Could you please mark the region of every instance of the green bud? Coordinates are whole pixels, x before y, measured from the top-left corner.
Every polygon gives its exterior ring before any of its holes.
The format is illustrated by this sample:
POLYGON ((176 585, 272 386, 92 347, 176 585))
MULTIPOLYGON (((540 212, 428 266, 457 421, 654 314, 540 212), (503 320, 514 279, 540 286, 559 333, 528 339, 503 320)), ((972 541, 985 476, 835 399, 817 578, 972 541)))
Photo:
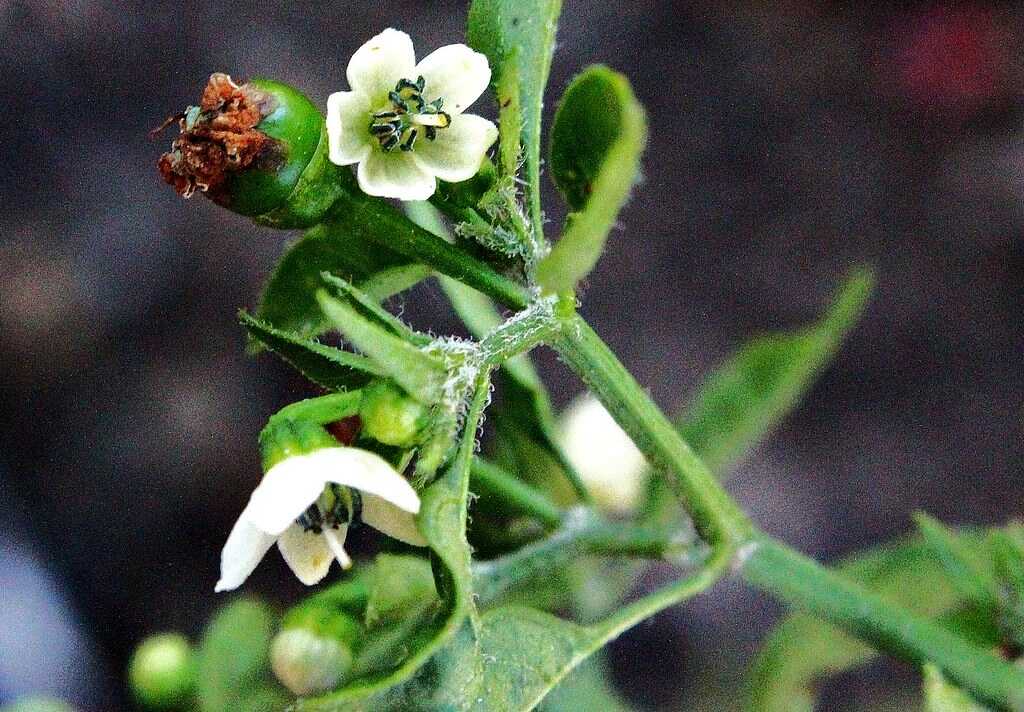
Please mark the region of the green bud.
POLYGON ((276 464, 290 457, 307 454, 323 448, 332 447, 339 447, 339 443, 322 425, 313 421, 297 419, 271 419, 260 435, 260 444, 263 472, 267 472, 276 464))
POLYGON ((300 696, 325 692, 334 689, 341 683, 352 664, 354 644, 361 635, 361 626, 346 613, 330 608, 324 608, 314 605, 305 605, 294 609, 286 615, 282 629, 272 641, 270 651, 271 667, 278 680, 294 694, 300 696))
POLYGON ((324 119, 318 108, 304 95, 284 83, 258 78, 238 85, 225 73, 212 74, 198 106, 193 106, 169 120, 177 119, 181 133, 157 164, 163 176, 185 198, 200 190, 220 205, 265 224, 280 227, 304 227, 317 223, 342 191, 355 184, 350 170, 340 170, 328 160, 328 143, 324 119))
POLYGON ((196 683, 194 654, 188 640, 180 634, 166 633, 149 637, 138 646, 129 662, 128 677, 130 686, 140 705, 154 709, 174 709, 186 704, 192 695, 196 683))
POLYGON ((359 414, 363 425, 363 434, 384 444, 400 447, 412 446, 427 423, 427 409, 390 381, 378 381, 365 388, 359 414))

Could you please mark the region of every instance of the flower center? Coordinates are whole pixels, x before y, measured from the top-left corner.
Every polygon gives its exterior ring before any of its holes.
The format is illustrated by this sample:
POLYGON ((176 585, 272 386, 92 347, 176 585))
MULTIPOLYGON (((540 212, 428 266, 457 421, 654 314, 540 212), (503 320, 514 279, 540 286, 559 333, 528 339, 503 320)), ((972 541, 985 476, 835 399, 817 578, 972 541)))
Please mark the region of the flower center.
POLYGON ((305 532, 322 533, 324 528, 336 529, 343 525, 355 526, 361 512, 362 507, 361 497, 356 490, 335 484, 329 484, 324 490, 318 500, 309 506, 296 520, 305 532))
POLYGON ((432 141, 436 139, 438 129, 447 128, 451 122, 451 116, 442 110, 443 98, 438 98, 431 102, 426 102, 422 95, 425 83, 424 76, 419 76, 415 82, 405 79, 398 80, 394 90, 388 94, 389 105, 374 114, 369 130, 376 138, 385 152, 391 152, 397 147, 404 151, 412 151, 418 138, 422 135, 427 140, 432 141))

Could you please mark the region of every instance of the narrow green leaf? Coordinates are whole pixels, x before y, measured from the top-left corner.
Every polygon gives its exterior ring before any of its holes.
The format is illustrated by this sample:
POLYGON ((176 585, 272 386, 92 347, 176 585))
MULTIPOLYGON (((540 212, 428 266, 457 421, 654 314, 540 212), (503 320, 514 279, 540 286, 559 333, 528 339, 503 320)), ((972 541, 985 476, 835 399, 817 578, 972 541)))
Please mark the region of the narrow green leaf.
POLYGON ((417 347, 397 336, 381 325, 366 318, 348 303, 334 298, 321 289, 315 294, 325 315, 353 345, 372 360, 413 397, 427 405, 433 405, 441 396, 446 375, 443 364, 417 347))
POLYGON ((547 81, 554 49, 557 22, 561 9, 561 0, 473 0, 469 9, 467 35, 469 45, 487 56, 492 69, 492 81, 498 92, 500 105, 509 102, 502 119, 505 148, 509 153, 507 132, 520 124, 526 171, 526 188, 533 229, 538 237, 543 234, 540 186, 540 153, 543 95, 547 81), (518 94, 511 91, 514 84, 518 84, 518 94))
POLYGON ((368 358, 347 352, 272 326, 240 310, 238 319, 247 330, 250 337, 275 353, 314 383, 331 390, 352 390, 362 387, 372 378, 386 375, 385 371, 368 358))
POLYGON ((633 708, 628 705, 614 686, 608 662, 604 653, 596 653, 585 660, 551 691, 537 709, 541 712, 577 712, 581 710, 589 710, 593 712, 633 712, 633 708))
POLYGON ((551 134, 550 158, 553 178, 572 209, 561 238, 552 251, 538 266, 537 278, 541 286, 554 293, 571 289, 589 274, 601 256, 608 235, 636 180, 647 132, 645 114, 625 77, 604 66, 597 65, 587 69, 572 81, 559 104, 551 134))
POLYGON ((347 221, 335 220, 317 226, 305 232, 299 240, 284 252, 264 290, 257 313, 258 318, 284 330, 308 337, 317 336, 329 327, 315 298, 316 289, 322 286, 321 274, 326 271, 358 284, 373 282, 375 297, 386 298, 390 289, 406 288, 410 280, 423 273, 423 268, 410 265, 409 259, 353 234, 347 221))
POLYGON ((946 680, 936 666, 928 664, 924 668, 924 680, 925 712, 989 712, 989 708, 976 703, 969 695, 946 680))
POLYGON ((209 623, 199 646, 197 657, 197 695, 201 712, 236 712, 240 710, 262 710, 281 709, 285 703, 283 694, 272 683, 273 678, 269 669, 268 651, 275 620, 267 607, 251 600, 238 600, 224 607, 209 623))
POLYGON ((855 324, 863 310, 874 281, 870 271, 858 270, 844 282, 831 308, 820 322, 796 333, 765 336, 750 342, 711 375, 678 421, 682 435, 709 467, 720 474, 744 455, 753 444, 759 441, 797 405, 817 375, 831 360, 845 336, 855 324))
POLYGON ((997 606, 999 595, 999 588, 991 569, 991 562, 982 552, 972 548, 957 534, 945 527, 942 523, 923 512, 916 512, 913 518, 926 543, 930 546, 941 563, 950 581, 968 601, 985 606, 997 606))
POLYGON ((433 341, 429 336, 416 332, 398 318, 382 307, 377 300, 348 281, 325 272, 321 276, 324 282, 329 286, 335 288, 341 298, 348 300, 362 314, 387 329, 393 334, 409 342, 419 346, 425 346, 433 341))
MULTIPOLYGON (((750 711, 755 712, 811 712, 815 709, 817 689, 821 680, 867 663, 880 655, 874 649, 839 629, 808 614, 799 613, 788 616, 765 641, 750 674, 750 711)), ((952 615, 964 605, 964 599, 945 577, 943 567, 929 545, 919 540, 906 540, 857 555, 837 565, 839 573, 898 604, 926 617, 952 616, 947 623, 962 632, 958 615, 952 615)), ((971 547, 981 547, 982 539, 977 535, 971 539, 971 547)))

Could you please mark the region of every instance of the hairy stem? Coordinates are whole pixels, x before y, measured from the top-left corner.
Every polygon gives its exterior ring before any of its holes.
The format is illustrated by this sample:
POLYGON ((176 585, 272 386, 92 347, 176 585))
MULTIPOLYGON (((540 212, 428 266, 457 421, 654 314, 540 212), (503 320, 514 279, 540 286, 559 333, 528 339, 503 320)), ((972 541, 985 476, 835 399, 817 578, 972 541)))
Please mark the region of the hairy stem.
POLYGON ((683 503, 702 537, 712 545, 724 543, 733 549, 748 540, 752 532, 752 526, 747 518, 700 459, 682 439, 676 429, 601 339, 581 317, 574 315, 565 320, 561 337, 555 343, 555 347, 569 365, 591 389, 654 466, 675 475, 673 482, 683 503))
POLYGON ((624 523, 604 521, 589 509, 577 508, 567 514, 561 527, 548 537, 495 560, 475 563, 473 568, 474 588, 479 603, 485 604, 495 599, 516 585, 537 577, 550 575, 582 555, 591 555, 656 559, 671 558, 680 561, 693 550, 693 542, 671 532, 624 523))

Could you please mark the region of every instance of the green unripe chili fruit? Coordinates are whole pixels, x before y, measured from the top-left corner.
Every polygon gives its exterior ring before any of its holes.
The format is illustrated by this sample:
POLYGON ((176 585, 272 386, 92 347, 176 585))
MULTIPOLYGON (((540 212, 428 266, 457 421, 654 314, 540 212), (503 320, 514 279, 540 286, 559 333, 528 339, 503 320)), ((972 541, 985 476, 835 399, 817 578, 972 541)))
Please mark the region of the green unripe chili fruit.
POLYGON ((427 409, 389 381, 378 381, 365 388, 359 412, 364 435, 385 444, 400 447, 411 446, 427 423, 427 409))
POLYGON ((187 639, 180 634, 166 633, 149 637, 138 646, 131 659, 128 670, 128 680, 133 693, 141 705, 151 709, 166 710, 179 708, 187 703, 193 694, 196 682, 194 653, 187 639))
POLYGON ((165 180, 186 198, 199 191, 225 208, 272 226, 289 228, 309 226, 319 222, 338 196, 355 185, 350 171, 337 169, 328 159, 328 144, 325 121, 318 108, 300 92, 283 83, 257 78, 238 84, 224 73, 212 74, 198 106, 190 107, 176 117, 181 132, 157 164, 165 180))

